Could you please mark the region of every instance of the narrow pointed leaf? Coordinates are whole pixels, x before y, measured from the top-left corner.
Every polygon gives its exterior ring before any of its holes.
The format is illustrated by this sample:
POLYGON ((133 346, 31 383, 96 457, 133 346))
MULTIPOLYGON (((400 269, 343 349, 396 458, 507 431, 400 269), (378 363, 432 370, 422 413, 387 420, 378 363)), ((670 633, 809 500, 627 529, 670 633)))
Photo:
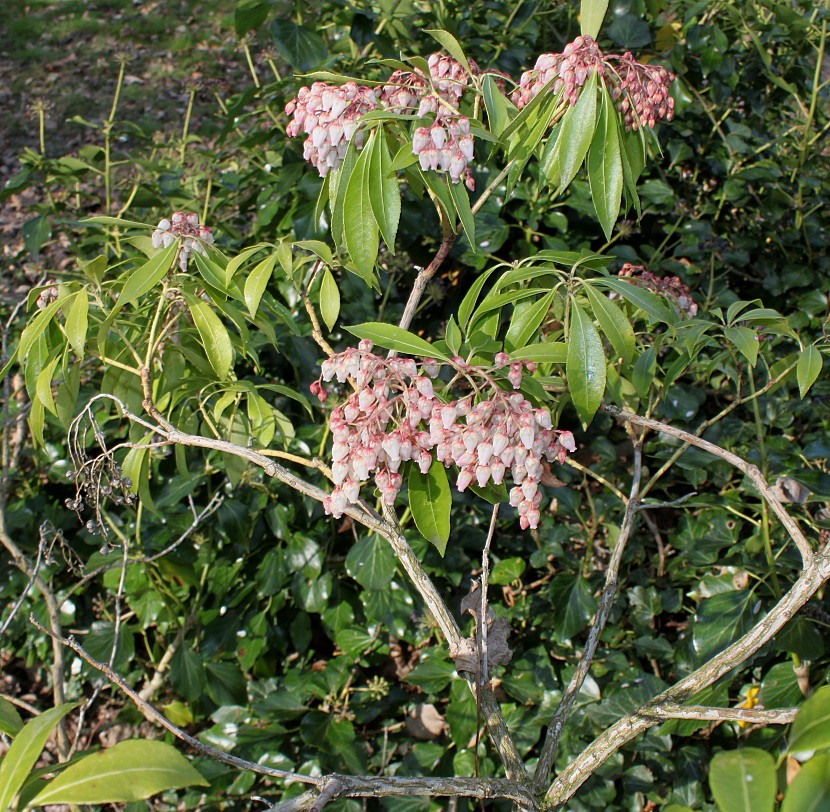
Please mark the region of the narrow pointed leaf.
POLYGON ((677 316, 664 302, 659 296, 632 283, 619 278, 609 277, 594 280, 596 284, 612 289, 652 318, 673 326, 677 321, 677 316))
POLYGON ((51 709, 32 719, 18 732, 0 763, 0 810, 7 810, 12 800, 19 791, 38 759, 52 731, 61 719, 77 706, 77 703, 67 703, 51 709))
POLYGON ((454 36, 445 30, 437 29, 425 29, 425 33, 430 35, 439 42, 452 57, 463 66, 469 75, 471 73, 470 66, 462 48, 454 36))
POLYGON ((66 316, 65 327, 66 336, 71 346, 79 358, 83 358, 88 328, 88 300, 86 288, 82 288, 75 296, 66 316))
POLYGON ((475 239, 475 227, 474 216, 472 212, 467 189, 463 182, 454 183, 450 182, 449 187, 451 197, 460 222, 463 228, 471 248, 473 252, 477 252, 477 245, 475 239))
POLYGON ((575 300, 572 300, 570 330, 567 343, 566 369, 568 388, 578 415, 585 428, 589 424, 600 405, 605 391, 606 373, 606 362, 600 337, 592 322, 575 300))
POLYGON ((545 342, 531 345, 511 351, 509 354, 511 361, 525 360, 537 363, 566 363, 568 352, 568 345, 564 342, 545 342))
POLYGON ((503 132, 509 120, 507 109, 507 103, 504 95, 498 88, 492 75, 487 74, 483 78, 482 82, 483 96, 487 113, 488 125, 490 132, 497 136, 503 132))
POLYGON ((618 121, 607 87, 601 86, 601 103, 599 119, 590 147, 587 160, 587 168, 593 203, 606 238, 609 240, 619 213, 624 182, 618 121))
POLYGON ((755 366, 757 362, 759 349, 759 338, 757 332, 748 327, 738 326, 736 327, 728 327, 724 329, 724 335, 741 353, 749 363, 751 367, 755 366))
POLYGON ((119 308, 136 300, 157 285, 168 272, 175 258, 180 246, 178 241, 174 241, 170 246, 160 251, 130 274, 119 294, 118 301, 119 308))
POLYGON ((427 474, 422 474, 415 464, 411 465, 408 481, 409 505, 416 525, 423 536, 438 549, 440 555, 444 555, 450 532, 450 516, 452 497, 444 465, 434 460, 427 474))
POLYGON ((249 274, 245 282, 243 296, 250 315, 252 319, 256 316, 261 299, 267 287, 268 282, 271 277, 278 257, 276 252, 257 264, 249 274))
POLYGON ((226 379, 233 363, 233 350, 229 334, 221 320, 206 302, 190 294, 184 294, 195 325, 202 341, 207 357, 220 379, 226 379))
POLYGON ((374 270, 379 248, 379 232, 372 209, 370 194, 370 170, 373 140, 372 139, 362 151, 348 180, 344 198, 343 224, 345 241, 348 252, 360 276, 369 284, 374 275, 374 270))
POLYGON ((390 251, 394 251, 395 241, 401 210, 401 198, 397 178, 391 170, 391 158, 382 128, 374 130, 371 157, 371 165, 368 178, 371 208, 383 239, 390 251))
POLYGON ((592 310, 604 334, 611 344, 617 356, 622 358, 625 363, 630 363, 635 349, 635 336, 633 327, 617 305, 605 296, 599 293, 589 284, 584 284, 583 289, 591 305, 592 310))
POLYGON ((101 752, 86 756, 65 769, 29 802, 34 806, 50 804, 95 804, 140 801, 167 790, 197 785, 204 786, 209 784, 176 749, 160 741, 148 740, 127 740, 101 752))
POLYGON ((0 732, 4 733, 9 736, 14 737, 23 726, 23 722, 18 712, 13 704, 0 696, 0 732))
POLYGON ((548 294, 532 304, 525 303, 521 306, 515 307, 505 339, 506 345, 510 347, 524 347, 535 334, 548 312, 553 300, 554 293, 552 289, 548 294))
POLYGON ((562 193, 569 185, 581 167, 593 139, 597 121, 597 94, 596 89, 597 79, 596 72, 592 72, 582 89, 575 105, 569 109, 568 114, 563 118, 557 141, 557 159, 556 164, 548 167, 548 179, 550 184, 557 187, 557 195, 562 193))
POLYGON ((583 36, 589 36, 596 39, 599 33, 608 5, 608 0, 581 0, 580 11, 580 31, 583 36))
POLYGON ((336 322, 340 311, 340 293, 336 282, 330 270, 326 267, 322 277, 320 291, 320 306, 321 314, 325 323, 330 331, 336 322))
POLYGON ((450 359, 434 346, 418 336, 396 326, 377 322, 368 322, 345 329, 360 339, 368 339, 382 347, 416 356, 434 358, 446 361, 450 359))
POLYGON ((820 374, 823 366, 823 359, 819 350, 814 346, 808 346, 802 352, 799 357, 796 368, 796 372, 799 389, 800 397, 804 398, 809 390, 815 382, 820 374))

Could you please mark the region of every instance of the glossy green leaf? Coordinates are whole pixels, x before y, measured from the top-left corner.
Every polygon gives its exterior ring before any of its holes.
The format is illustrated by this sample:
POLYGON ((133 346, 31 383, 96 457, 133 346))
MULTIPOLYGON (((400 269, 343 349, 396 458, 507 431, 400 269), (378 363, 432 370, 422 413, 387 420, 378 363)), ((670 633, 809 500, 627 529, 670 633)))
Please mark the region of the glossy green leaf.
POLYGON ((330 331, 336 322, 339 314, 341 301, 338 286, 330 270, 326 268, 323 273, 320 290, 320 307, 322 318, 330 331))
POLYGON ((610 238, 619 213, 624 182, 618 118, 608 91, 604 84, 601 87, 601 102, 599 118, 587 156, 587 169, 593 203, 606 239, 610 238))
POLYGON ((564 342, 545 342, 531 345, 514 350, 509 353, 509 357, 513 361, 523 360, 532 361, 536 363, 566 363, 568 352, 568 345, 564 342))
POLYGON ((227 285, 232 281, 233 277, 249 258, 258 252, 267 249, 272 250, 274 247, 266 243, 260 243, 242 251, 237 255, 230 259, 225 269, 225 284, 227 285))
POLYGON ((657 366, 656 359, 656 352, 654 346, 649 346, 638 358, 632 371, 631 377, 631 381, 638 395, 642 398, 646 398, 655 379, 657 366))
POLYGON ((78 357, 83 359, 88 327, 88 315, 89 301, 85 287, 76 293, 67 313, 65 321, 65 330, 68 341, 78 357))
POLYGON ((156 286, 170 270, 180 246, 178 241, 174 241, 171 245, 157 253, 145 263, 130 273, 118 296, 118 303, 119 309, 125 305, 133 302, 156 286))
POLYGON ((395 239, 401 214, 401 196, 396 176, 391 170, 391 158, 385 136, 382 128, 376 128, 372 134, 371 163, 368 174, 368 183, 370 202, 374 217, 387 248, 394 253, 395 239))
POLYGON ((13 704, 4 698, 0 697, 0 732, 4 733, 12 737, 16 735, 23 726, 23 722, 17 710, 13 704))
POLYGON ((748 327, 738 326, 736 327, 728 327, 724 329, 724 335, 731 344, 737 348, 749 363, 752 368, 756 365, 759 351, 759 340, 757 332, 748 327))
POLYGON ((319 240, 299 240, 292 244, 297 248, 313 253, 327 265, 330 266, 333 264, 334 260, 331 250, 327 244, 319 240))
POLYGON ((556 194, 560 194, 566 189, 578 172, 587 154, 593 139, 597 121, 597 79, 596 72, 592 72, 585 83, 575 104, 569 108, 562 120, 557 141, 557 160, 546 168, 548 182, 557 189, 556 194))
POLYGON ((162 742, 153 740, 127 740, 98 753, 91 754, 68 766, 29 802, 34 806, 50 804, 94 804, 139 801, 166 790, 192 786, 208 786, 207 782, 175 748, 162 742))
POLYGON ((504 130, 509 120, 507 109, 507 103, 504 95, 498 88, 492 75, 486 73, 482 80, 482 88, 489 129, 494 135, 499 136, 504 130))
POLYGON ((57 411, 52 390, 53 377, 55 369, 60 360, 60 356, 56 357, 41 370, 36 380, 35 391, 38 398, 45 408, 54 415, 57 416, 57 411))
POLYGON ((791 729, 788 748, 790 752, 801 752, 826 748, 830 747, 830 686, 825 685, 817 690, 801 707, 791 729))
POLYGON ((192 294, 184 294, 189 308, 209 361, 219 378, 223 380, 227 378, 233 363, 233 349, 228 332, 221 320, 207 303, 192 294))
POLYGON ((450 517, 452 497, 444 465, 434 460, 428 472, 422 475, 416 465, 411 464, 408 480, 409 506, 416 525, 423 536, 436 547, 440 554, 444 555, 450 532, 450 517))
POLYGON ((374 270, 379 248, 379 230, 373 213, 370 195, 372 147, 372 139, 362 151, 347 182, 344 200, 344 234, 347 250, 361 277, 368 283, 374 276, 374 270))
POLYGON ((79 222, 86 223, 108 225, 146 229, 154 229, 154 225, 108 216, 93 216, 95 217, 85 218, 79 222))
POLYGON ((586 282, 582 287, 590 303, 592 311, 598 322, 602 331, 611 344, 617 356, 622 358, 625 363, 630 363, 635 350, 635 334, 631 324, 618 306, 604 295, 596 291, 590 284, 586 282))
POLYGON ((39 758, 48 738, 59 721, 77 706, 77 703, 67 703, 48 710, 27 722, 17 733, 0 764, 0 810, 6 810, 23 785, 30 772, 39 758))
POLYGON ((458 323, 462 331, 466 333, 471 315, 482 289, 495 268, 491 268, 478 276, 470 286, 461 303, 458 309, 458 323))
POLYGON ((351 548, 346 558, 345 565, 350 576, 366 589, 380 589, 388 587, 396 568, 396 559, 389 544, 382 538, 375 534, 362 535, 351 548))
POLYGON ((800 398, 804 398, 820 374, 823 366, 823 358, 821 353, 814 345, 806 346, 799 356, 796 368, 796 373, 799 389, 800 398))
POLYGON ((243 294, 245 303, 252 320, 256 315, 262 298, 272 274, 278 258, 275 252, 254 267, 248 275, 245 281, 243 294))
POLYGON ((313 28, 297 23, 289 17, 284 17, 272 21, 269 27, 273 39, 274 45, 281 55, 297 70, 304 73, 312 70, 325 61, 328 52, 322 37, 313 28))
POLYGON ((444 354, 439 352, 436 347, 417 336, 394 325, 375 322, 366 322, 346 329, 358 338, 370 340, 382 347, 420 357, 430 357, 446 361, 450 359, 444 354))
POLYGON ((444 30, 438 29, 425 29, 424 31, 438 41, 447 52, 458 62, 463 66, 469 75, 471 72, 470 66, 461 46, 453 35, 444 30))
POLYGON ((39 339, 51 322, 55 314, 62 306, 68 297, 64 296, 50 303, 43 309, 38 312, 22 332, 18 346, 17 353, 17 357, 24 363, 34 343, 39 339))
POLYGON ((548 313, 554 296, 554 292, 552 289, 547 295, 532 303, 524 303, 515 307, 505 338, 506 346, 510 348, 516 347, 521 348, 525 347, 535 334, 548 313))
POLYGON ((575 574, 564 573, 559 575, 551 582, 550 593, 550 603, 553 608, 553 628, 558 639, 566 641, 586 628, 597 607, 597 601, 594 596, 592 588, 586 579, 575 574))
POLYGON ((760 617, 753 613, 752 608, 756 600, 749 590, 721 592, 703 600, 695 617, 692 633, 693 646, 700 662, 704 662, 730 645, 751 628, 760 617))
POLYGON ((675 314, 666 306, 661 298, 655 294, 623 279, 611 277, 603 277, 599 279, 593 280, 595 284, 610 288, 621 295, 632 304, 654 319, 673 326, 677 321, 675 314))
POLYGON ((580 9, 580 31, 583 36, 587 36, 597 39, 608 5, 608 0, 581 0, 580 9))
POLYGON ((606 360, 599 334, 592 322, 575 300, 571 300, 571 321, 567 344, 566 372, 569 391, 578 415, 583 425, 587 427, 600 405, 605 391, 606 373, 606 360))
POLYGON ((473 252, 477 252, 478 248, 475 239, 475 223, 473 214, 471 208, 468 191, 464 183, 460 181, 456 183, 449 182, 449 189, 453 204, 470 246, 473 252))
POLYGON ((774 759, 768 752, 755 748, 746 747, 735 750, 720 752, 710 762, 709 784, 716 802, 721 812, 772 812, 775 802, 777 780, 774 759))
POLYGON ((816 755, 804 764, 788 788, 780 812, 830 812, 830 754, 824 753, 816 755))

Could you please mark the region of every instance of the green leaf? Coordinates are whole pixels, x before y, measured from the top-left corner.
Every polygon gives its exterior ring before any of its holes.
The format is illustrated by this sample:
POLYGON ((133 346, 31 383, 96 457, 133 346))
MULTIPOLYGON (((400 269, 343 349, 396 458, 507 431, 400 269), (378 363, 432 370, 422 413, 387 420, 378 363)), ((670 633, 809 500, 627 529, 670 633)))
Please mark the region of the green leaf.
POLYGON ((373 141, 371 148, 371 165, 368 175, 368 182, 370 202, 374 217, 384 241, 389 250, 394 252, 395 240, 401 212, 401 197, 397 179, 391 169, 391 158, 383 129, 376 128, 371 137, 373 141))
POLYGON ((593 203, 606 238, 609 240, 619 213, 623 188, 623 168, 617 115, 607 88, 603 84, 601 90, 602 101, 598 123, 591 142, 587 160, 587 169, 593 203))
POLYGON ((362 586, 366 589, 379 589, 387 587, 394 574, 396 566, 396 559, 388 543, 382 538, 374 534, 361 536, 353 546, 347 556, 345 561, 347 572, 362 586))
POLYGON ((709 781, 713 796, 721 812, 772 812, 775 801, 777 780, 774 760, 770 754, 763 750, 747 747, 736 750, 720 752, 711 760, 709 781))
POLYGON ((228 332, 221 320, 207 303, 192 294, 185 293, 184 296, 188 304, 195 325, 198 331, 208 359, 220 379, 224 380, 228 377, 233 361, 233 349, 228 332))
POLYGON ((820 352, 816 347, 811 345, 806 347, 801 353, 797 362, 796 371, 800 397, 803 399, 820 374, 823 366, 823 358, 820 352))
POLYGON ((409 504, 415 523, 422 535, 437 548, 440 554, 444 555, 450 532, 450 517, 452 497, 445 469, 441 463, 434 460, 428 472, 422 475, 416 465, 411 465, 408 480, 409 504))
POLYGON ((301 240, 294 243, 295 247, 300 249, 309 251, 313 253, 327 265, 330 266, 333 264, 333 257, 330 247, 323 242, 318 240, 301 240))
POLYGON ((498 88, 492 75, 486 73, 482 80, 482 88, 485 106, 487 113, 488 125, 490 132, 497 136, 501 135, 509 121, 505 96, 498 88))
POLYGON ((632 326, 619 307, 605 296, 597 292, 589 283, 585 283, 582 288, 590 302, 592 310, 603 332, 611 344, 617 356, 622 358, 625 363, 630 363, 635 350, 635 334, 632 326))
POLYGON ((154 226, 150 224, 108 216, 96 216, 83 219, 79 222, 94 224, 110 225, 135 228, 148 229, 153 230, 154 226))
POLYGON ((817 690, 801 707, 790 731, 789 752, 802 752, 830 747, 830 686, 825 685, 817 690))
POLYGON ((663 302, 660 297, 653 293, 623 279, 610 277, 603 277, 592 281, 596 284, 610 288, 621 295, 632 304, 654 319, 670 325, 676 324, 678 318, 663 302))
POLYGON ((474 216, 471 209, 467 188, 463 182, 454 183, 450 182, 448 185, 453 204, 468 241, 473 252, 477 252, 477 245, 475 241, 475 227, 474 216))
POLYGON ((730 343, 738 349, 747 360, 752 368, 756 365, 759 351, 759 340, 757 332, 747 327, 739 326, 737 327, 728 327, 724 329, 724 335, 730 343))
POLYGON ((175 652, 170 662, 170 681, 174 690, 189 701, 196 701, 203 695, 206 685, 206 679, 203 659, 187 645, 182 644, 175 652))
POLYGON ((510 352, 509 356, 512 361, 525 360, 537 363, 567 363, 568 345, 564 342, 545 342, 527 346, 510 352))
POLYGON ((336 282, 330 270, 326 268, 323 273, 320 290, 320 306, 321 314, 325 323, 329 330, 331 331, 338 318, 341 303, 339 290, 336 282))
POLYGON ((550 603, 553 608, 553 629, 559 640, 568 640, 581 631, 587 626, 589 620, 596 610, 597 602, 592 589, 587 580, 577 575, 571 574, 563 574, 558 576, 551 582, 550 593, 550 603))
POLYGON ((88 308, 89 304, 85 286, 76 294, 67 314, 65 322, 65 332, 69 342, 79 359, 83 359, 88 327, 88 308))
POLYGON ((552 289, 548 294, 534 303, 525 303, 515 307, 505 338, 506 347, 524 347, 535 334, 550 309, 554 294, 552 289))
POLYGON ((466 332, 471 314, 481 291, 488 278, 496 268, 492 268, 479 275, 470 287, 464 297, 458 309, 458 323, 462 331, 466 332))
POLYGON ((237 0, 234 12, 234 24, 236 33, 238 37, 243 37, 247 32, 258 30, 266 20, 271 8, 272 4, 269 0, 237 0))
POLYGON ((118 309, 134 301, 157 285, 170 269, 180 247, 178 241, 174 241, 170 246, 160 251, 138 268, 132 271, 121 290, 118 297, 118 309))
POLYGON ((24 364, 32 347, 50 324, 55 314, 63 305, 67 297, 64 296, 48 304, 44 309, 40 310, 22 332, 17 351, 17 356, 24 364))
POLYGON ((40 756, 44 746, 53 729, 63 717, 76 707, 78 703, 67 703, 48 710, 26 723, 17 733, 0 764, 0 810, 6 811, 17 794, 40 756))
POLYGON ((413 334, 396 326, 377 322, 366 322, 346 329, 358 338, 367 339, 384 348, 422 357, 431 357, 440 360, 449 361, 449 357, 442 353, 433 345, 413 334))
POLYGON ((35 391, 39 400, 50 413, 57 416, 57 410, 52 391, 52 384, 55 367, 60 360, 60 356, 57 356, 41 370, 36 380, 35 391))
POLYGON ((378 228, 372 209, 370 194, 370 169, 374 140, 370 139, 367 145, 360 154, 347 182, 344 200, 344 234, 347 250, 361 277, 369 283, 374 277, 374 270, 379 248, 379 237, 378 228))
POLYGON ((260 303, 277 261, 278 255, 274 253, 257 264, 248 275, 245 282, 243 294, 245 303, 252 319, 256 316, 260 303))
POLYGON ((39 255, 41 247, 48 241, 52 234, 50 222, 46 215, 42 214, 34 217, 26 221, 22 226, 21 233, 27 251, 35 257, 39 255))
POLYGON ((608 0, 581 0, 580 11, 580 31, 582 35, 597 39, 608 5, 608 0))
POLYGON ((557 187, 556 196, 560 195, 569 185, 579 170, 585 158, 593 139, 597 121, 597 76, 594 70, 585 83, 575 104, 567 110, 562 120, 557 141, 557 161, 547 167, 546 173, 550 184, 557 187))
POLYGON ((631 377, 631 381, 638 395, 642 398, 646 398, 655 378, 657 366, 656 361, 656 352, 654 346, 649 346, 639 357, 636 362, 632 371, 631 377))
POLYGON ((568 388, 578 415, 585 428, 590 423, 600 404, 605 391, 606 373, 606 361, 599 334, 591 321, 575 300, 571 300, 571 322, 567 345, 566 371, 568 388))
POLYGON ((464 67, 468 74, 471 74, 470 65, 459 43, 449 32, 439 29, 425 29, 425 33, 430 35, 439 42, 446 51, 458 62, 464 67))
POLYGON ((16 735, 23 726, 23 722, 14 705, 6 699, 0 697, 0 732, 4 733, 12 737, 16 735))
POLYGON ((788 788, 780 812, 830 812, 830 754, 825 753, 816 755, 804 764, 788 788))
POLYGON ((198 785, 207 786, 207 782, 175 748, 160 741, 148 740, 131 740, 121 742, 106 750, 85 757, 67 767, 29 802, 34 806, 53 804, 96 804, 139 801, 166 790, 198 785))
POLYGON ((692 635, 693 646, 700 662, 707 660, 727 647, 748 630, 758 618, 751 612, 751 604, 755 601, 752 592, 745 590, 720 593, 703 600, 695 617, 692 635))
POLYGON ((269 26, 275 47, 284 58, 297 70, 304 73, 313 70, 325 60, 328 53, 325 43, 318 33, 312 29, 296 23, 289 18, 274 19, 269 26))

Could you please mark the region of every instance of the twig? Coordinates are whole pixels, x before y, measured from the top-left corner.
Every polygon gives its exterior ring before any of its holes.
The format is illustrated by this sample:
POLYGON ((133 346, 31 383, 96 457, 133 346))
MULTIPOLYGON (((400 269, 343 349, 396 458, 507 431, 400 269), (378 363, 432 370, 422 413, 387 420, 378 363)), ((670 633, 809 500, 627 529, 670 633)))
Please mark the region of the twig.
POLYGON ((399 328, 408 329, 413 319, 418 305, 429 282, 448 255, 456 238, 450 226, 444 222, 443 227, 443 238, 438 250, 431 261, 426 267, 419 270, 406 304, 403 314, 399 323, 399 328))
POLYGON ((626 422, 676 437, 691 445, 698 447, 724 460, 744 473, 753 483, 779 519, 796 545, 802 557, 802 562, 805 567, 812 561, 814 555, 810 545, 795 521, 787 512, 764 478, 757 466, 751 464, 734 454, 708 441, 682 430, 656 420, 635 415, 617 407, 608 405, 600 408, 608 414, 626 422))
POLYGON ((791 724, 794 720, 799 708, 771 709, 767 710, 759 709, 725 708, 689 705, 668 702, 656 707, 650 708, 642 711, 643 715, 653 717, 657 719, 683 719, 709 721, 733 721, 760 724, 791 724))
POLYGON ((622 491, 601 475, 571 458, 566 458, 565 463, 569 466, 594 479, 599 482, 614 493, 626 506, 628 498, 622 491))
POLYGON ((663 508, 670 508, 675 507, 685 502, 689 499, 698 494, 695 490, 673 501, 656 503, 640 503, 637 508, 638 511, 642 511, 647 510, 663 508))
MULTIPOLYGON (((312 338, 329 357, 333 356, 335 352, 323 336, 320 323, 311 301, 308 295, 308 291, 303 286, 298 286, 297 289, 312 325, 312 338)), ((317 260, 312 267, 312 271, 309 286, 309 288, 319 270, 324 264, 322 260, 317 260)))
POLYGON ((133 700, 137 707, 146 717, 151 718, 201 754, 225 764, 276 778, 289 779, 308 784, 321 784, 324 779, 278 769, 237 758, 205 744, 186 733, 171 722, 152 706, 141 698, 111 667, 92 658, 80 644, 72 637, 66 638, 42 626, 32 614, 29 619, 32 624, 52 638, 57 644, 72 649, 88 664, 105 675, 107 679, 118 687, 133 700))
POLYGON ((534 784, 540 793, 547 786, 566 719, 572 708, 593 660, 600 637, 610 614, 616 594, 618 573, 623 554, 632 530, 637 511, 642 468, 642 438, 635 438, 633 442, 634 452, 632 482, 619 535, 607 567, 605 584, 581 659, 549 724, 545 741, 534 776, 534 784))

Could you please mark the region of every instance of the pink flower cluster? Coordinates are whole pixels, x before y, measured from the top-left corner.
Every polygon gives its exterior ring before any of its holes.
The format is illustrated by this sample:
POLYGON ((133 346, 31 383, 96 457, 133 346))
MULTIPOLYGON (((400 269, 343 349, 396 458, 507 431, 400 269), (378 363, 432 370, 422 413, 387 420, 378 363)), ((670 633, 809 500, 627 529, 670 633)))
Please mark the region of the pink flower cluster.
POLYGON ((694 318, 698 312, 698 306, 692 298, 690 290, 678 277, 659 277, 645 270, 644 266, 639 266, 629 263, 625 263, 617 274, 622 277, 627 278, 629 282, 658 294, 668 300, 679 314, 688 318, 694 318))
POLYGON ((635 131, 644 126, 653 128, 659 119, 673 120, 674 100, 669 94, 669 89, 674 77, 668 70, 661 66, 637 63, 629 51, 618 58, 619 64, 617 71, 620 83, 612 88, 611 94, 619 111, 623 115, 626 129, 635 131))
POLYGON ((198 214, 179 211, 174 213, 170 219, 162 219, 152 234, 152 245, 157 248, 161 246, 168 247, 178 238, 181 242, 178 257, 180 270, 186 271, 190 252, 194 251, 206 255, 204 244, 212 244, 214 240, 212 229, 206 226, 199 226, 198 214))
POLYGON ((462 492, 475 480, 481 488, 489 482, 500 485, 508 474, 515 485, 510 492, 510 504, 518 509, 522 529, 538 527, 541 496, 538 488, 543 472, 543 460, 563 462, 568 451, 577 450, 571 432, 553 430, 549 410, 533 408, 520 392, 502 390, 492 373, 498 368, 509 367, 508 379, 515 390, 521 385, 523 368, 534 369, 529 362, 511 362, 503 352, 496 356, 494 369, 477 368, 455 357, 449 365, 455 374, 473 383, 478 393, 477 403, 471 394, 445 403, 435 395, 433 381, 440 373, 442 364, 432 359, 383 358, 371 352, 372 343, 363 339, 357 349, 351 348, 323 362, 321 379, 312 384, 312 392, 323 402, 327 397, 321 381, 352 379, 356 389, 344 403, 333 410, 328 421, 333 436, 332 477, 336 487, 323 503, 325 512, 337 517, 358 500, 361 486, 372 475, 384 501, 392 505, 403 483, 399 469, 404 460, 416 464, 423 475, 428 472, 434 460, 459 467, 455 488, 462 492))
POLYGON ((571 105, 575 104, 581 88, 591 73, 595 71, 601 76, 603 72, 603 55, 595 41, 589 36, 579 36, 572 42, 567 44, 562 54, 543 54, 538 57, 534 69, 523 73, 518 87, 510 97, 519 110, 526 105, 553 79, 552 92, 557 93, 561 89, 571 105))
POLYGON ((552 90, 555 94, 561 90, 571 105, 575 104, 581 89, 592 72, 605 77, 611 86, 610 92, 619 112, 623 115, 626 128, 636 130, 644 126, 653 128, 660 119, 673 119, 674 101, 669 94, 669 88, 675 76, 661 66, 647 65, 636 62, 629 51, 622 55, 604 55, 592 37, 580 36, 566 46, 562 54, 543 54, 538 58, 534 69, 523 73, 519 86, 510 97, 519 109, 527 105, 549 82, 553 81, 552 90))
POLYGON ((325 177, 329 170, 338 167, 342 162, 349 142, 354 138, 355 145, 359 150, 363 145, 363 134, 358 128, 358 122, 361 116, 379 107, 377 97, 372 89, 349 82, 341 86, 329 85, 316 81, 309 87, 301 87, 297 96, 285 106, 285 112, 293 117, 286 129, 287 134, 293 137, 303 133, 307 134, 304 144, 304 158, 317 168, 321 177, 325 177))
POLYGON ((435 170, 439 169, 448 173, 453 184, 459 182, 464 174, 466 186, 472 191, 476 188, 474 179, 467 163, 472 160, 474 149, 473 138, 470 134, 470 120, 463 116, 442 116, 430 127, 420 127, 414 131, 412 152, 418 156, 422 170, 435 170))

